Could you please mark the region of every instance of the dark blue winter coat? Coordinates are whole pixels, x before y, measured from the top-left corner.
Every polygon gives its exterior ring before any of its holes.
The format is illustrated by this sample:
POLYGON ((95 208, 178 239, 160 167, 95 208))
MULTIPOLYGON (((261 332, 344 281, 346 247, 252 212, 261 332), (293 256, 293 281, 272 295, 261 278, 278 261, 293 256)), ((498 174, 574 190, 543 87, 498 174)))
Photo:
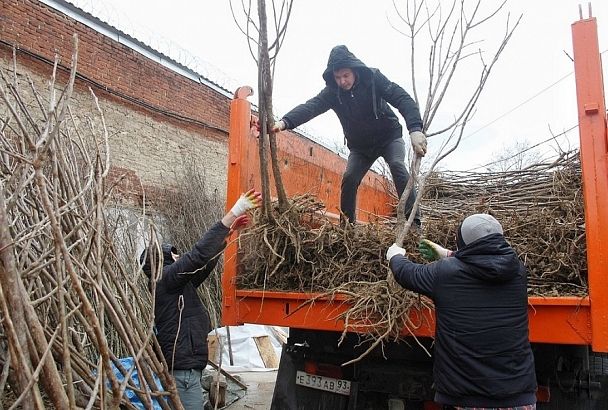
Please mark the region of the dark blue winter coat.
POLYGON ((398 109, 405 120, 409 131, 421 131, 422 122, 417 104, 403 88, 392 82, 377 69, 368 67, 350 52, 346 46, 341 45, 333 48, 330 54, 327 67, 323 74, 326 86, 318 95, 293 109, 283 116, 287 129, 292 129, 331 109, 335 112, 341 123, 348 146, 351 150, 365 150, 376 147, 381 147, 395 139, 402 137, 402 128, 397 117, 388 104, 398 109), (356 81, 350 91, 343 90, 336 84, 333 71, 342 68, 350 68, 356 73, 356 81))
MULTIPOLYGON (((156 336, 169 368, 177 370, 197 369, 201 370, 206 367, 208 358, 207 336, 211 329, 210 318, 207 310, 197 294, 197 289, 214 269, 218 261, 218 256, 225 246, 225 239, 230 230, 220 222, 216 222, 194 246, 190 251, 180 256, 174 263, 170 251, 163 246, 163 257, 164 263, 162 277, 156 284, 155 315, 156 336), (179 329, 179 336, 175 338, 179 329)), ((144 265, 144 271, 150 270, 149 265, 144 265)))
POLYGON ((417 264, 400 255, 393 257, 389 263, 397 282, 404 287, 430 297, 435 303, 436 324, 434 354, 434 375, 436 391, 435 401, 442 404, 477 407, 511 407, 535 403, 536 381, 534 359, 529 341, 528 324, 527 273, 516 253, 501 234, 490 234, 458 250, 453 257, 445 258, 429 264, 417 264))

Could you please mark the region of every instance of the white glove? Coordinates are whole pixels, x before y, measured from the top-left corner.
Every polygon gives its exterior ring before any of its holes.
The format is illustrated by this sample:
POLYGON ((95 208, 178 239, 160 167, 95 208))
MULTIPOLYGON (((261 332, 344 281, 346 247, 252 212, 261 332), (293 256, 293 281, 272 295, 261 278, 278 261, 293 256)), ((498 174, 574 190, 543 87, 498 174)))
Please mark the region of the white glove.
POLYGON ((420 156, 424 156, 427 151, 427 142, 425 134, 420 131, 414 131, 410 133, 411 144, 416 154, 420 156))
POLYGON ((419 244, 419 251, 423 258, 430 261, 434 261, 440 259, 446 258, 452 256, 453 252, 427 239, 422 239, 419 244))
POLYGON ((275 122, 272 126, 271 131, 276 133, 277 132, 285 130, 286 126, 285 122, 283 120, 279 120, 281 121, 275 122))
POLYGON ((388 249, 386 254, 386 258, 390 263, 390 261, 394 256, 399 255, 405 256, 405 252, 406 253, 404 248, 400 247, 396 244, 392 244, 388 249))
POLYGON ((240 196, 230 211, 234 216, 238 217, 242 215, 250 209, 256 208, 260 206, 261 202, 261 193, 254 190, 255 189, 251 189, 240 196))

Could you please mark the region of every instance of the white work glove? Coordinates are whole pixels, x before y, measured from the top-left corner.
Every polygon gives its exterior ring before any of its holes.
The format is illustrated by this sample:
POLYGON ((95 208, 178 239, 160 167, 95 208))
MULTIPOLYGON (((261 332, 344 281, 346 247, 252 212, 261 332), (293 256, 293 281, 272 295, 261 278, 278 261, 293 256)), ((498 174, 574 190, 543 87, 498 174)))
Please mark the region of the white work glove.
POLYGON ((405 249, 401 247, 394 243, 394 244, 389 247, 386 254, 386 258, 390 263, 390 261, 394 256, 399 255, 405 256, 405 249))
POLYGON ((261 203, 262 197, 261 193, 254 190, 255 189, 251 189, 240 196, 230 211, 234 216, 238 217, 242 215, 247 211, 251 209, 259 207, 261 203))
POLYGON ((271 128, 271 131, 275 133, 281 131, 285 130, 286 126, 285 122, 282 120, 279 121, 274 123, 271 128))
POLYGON ((424 156, 427 151, 427 142, 425 134, 420 131, 414 131, 410 133, 411 144, 416 154, 420 156, 424 156))
POLYGON ((423 258, 429 261, 434 261, 440 259, 446 258, 452 256, 453 252, 427 239, 422 239, 419 244, 419 251, 423 258))

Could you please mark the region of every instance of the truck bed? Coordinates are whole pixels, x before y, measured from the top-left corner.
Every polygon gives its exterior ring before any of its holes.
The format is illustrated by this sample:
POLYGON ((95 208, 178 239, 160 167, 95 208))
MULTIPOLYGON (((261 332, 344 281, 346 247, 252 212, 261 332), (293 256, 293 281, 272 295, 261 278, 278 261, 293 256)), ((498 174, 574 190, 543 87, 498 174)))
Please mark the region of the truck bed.
MULTIPOLYGON (((347 309, 343 298, 323 299, 298 310, 299 306, 318 295, 309 293, 284 292, 236 289, 237 259, 237 245, 233 242, 226 251, 224 278, 223 322, 227 325, 250 323, 273 325, 306 329, 343 331, 344 322, 334 319, 347 309)), ((282 170, 287 192, 291 195, 310 193, 327 203, 329 212, 338 208, 341 175, 345 167, 345 160, 328 149, 304 137, 291 134, 278 137, 282 170)), ((532 342, 588 345, 592 343, 591 306, 589 297, 530 297, 530 337, 532 342)), ((230 140, 230 161, 228 181, 229 186, 228 193, 235 198, 228 198, 227 203, 232 203, 239 193, 251 186, 259 184, 259 163, 257 159, 257 138, 252 135, 248 126, 243 126, 240 133, 232 130, 230 140)), ((390 205, 391 199, 385 192, 386 181, 380 175, 369 173, 363 182, 359 192, 359 208, 367 209, 374 214, 388 214, 392 209, 390 205)), ((434 316, 428 313, 412 312, 412 320, 422 325, 413 333, 417 336, 432 336, 434 329, 434 316), (425 320, 420 320, 420 314, 425 314, 425 320)), ((249 103, 244 99, 235 99, 233 112, 243 112, 246 119, 250 118, 249 103)), ((359 213, 359 219, 366 220, 367 213, 359 213)))

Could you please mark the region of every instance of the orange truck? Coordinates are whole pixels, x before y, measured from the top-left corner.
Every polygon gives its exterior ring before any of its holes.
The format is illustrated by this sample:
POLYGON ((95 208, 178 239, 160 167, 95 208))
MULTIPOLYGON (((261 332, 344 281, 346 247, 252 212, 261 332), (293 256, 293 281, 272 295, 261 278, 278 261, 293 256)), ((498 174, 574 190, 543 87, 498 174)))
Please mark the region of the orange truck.
MULTIPOLYGON (((580 144, 585 210, 589 293, 586 297, 529 297, 529 336, 534 350, 538 384, 538 409, 608 409, 608 142, 606 112, 596 19, 580 19, 572 24, 572 31, 579 120, 580 144)), ((339 365, 359 356, 357 334, 351 334, 337 346, 345 324, 334 317, 348 308, 336 300, 319 300, 304 309, 295 309, 315 294, 237 289, 236 279, 239 260, 237 245, 232 243, 226 251, 223 279, 223 325, 251 323, 281 326, 290 328, 288 342, 283 348, 272 405, 276 409, 439 409, 432 399, 432 359, 415 343, 390 343, 350 366, 339 365)), ((279 155, 285 187, 288 194, 312 193, 324 202, 329 212, 338 210, 341 176, 345 168, 345 160, 330 150, 304 137, 291 133, 282 133, 278 140, 279 155)), ((231 104, 227 198, 227 204, 232 204, 241 192, 260 184, 257 139, 252 132, 251 104, 246 100, 250 89, 245 87, 238 90, 231 104)), ((366 212, 383 215, 392 212, 382 179, 369 172, 358 191, 358 220, 366 220, 366 212)), ((413 312, 428 315, 428 325, 417 329, 415 335, 424 345, 432 342, 434 322, 432 313, 413 312)))

